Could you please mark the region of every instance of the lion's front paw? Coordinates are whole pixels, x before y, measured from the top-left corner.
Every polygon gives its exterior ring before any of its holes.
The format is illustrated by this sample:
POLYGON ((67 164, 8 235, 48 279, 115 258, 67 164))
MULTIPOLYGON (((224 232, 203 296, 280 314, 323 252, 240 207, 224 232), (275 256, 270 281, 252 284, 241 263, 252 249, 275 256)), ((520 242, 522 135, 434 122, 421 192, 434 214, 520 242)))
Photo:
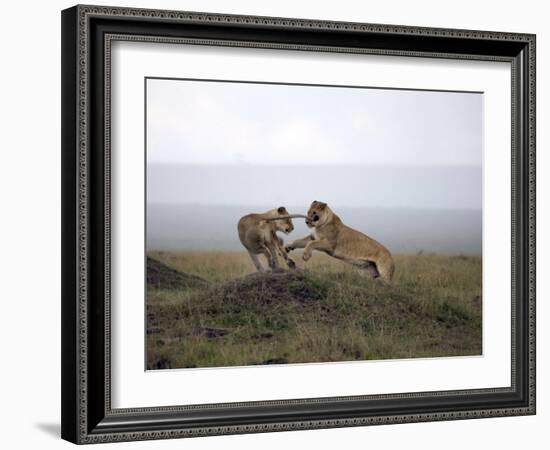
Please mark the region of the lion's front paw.
POLYGON ((304 251, 303 255, 302 257, 304 261, 308 261, 312 256, 312 252, 310 251, 304 251))

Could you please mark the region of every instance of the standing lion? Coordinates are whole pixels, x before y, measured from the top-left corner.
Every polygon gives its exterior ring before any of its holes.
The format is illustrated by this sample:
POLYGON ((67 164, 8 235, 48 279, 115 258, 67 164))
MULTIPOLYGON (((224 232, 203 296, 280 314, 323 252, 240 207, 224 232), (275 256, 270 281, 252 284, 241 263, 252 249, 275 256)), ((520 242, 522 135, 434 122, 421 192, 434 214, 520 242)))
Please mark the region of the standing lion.
POLYGON ((238 223, 238 231, 240 241, 247 250, 256 269, 261 272, 265 270, 259 259, 259 255, 264 255, 271 270, 286 268, 294 268, 295 264, 284 249, 282 239, 277 236, 277 230, 287 234, 293 231, 294 227, 292 222, 292 218, 299 217, 306 218, 302 215, 290 215, 284 206, 270 210, 264 213, 254 213, 243 216, 238 223))

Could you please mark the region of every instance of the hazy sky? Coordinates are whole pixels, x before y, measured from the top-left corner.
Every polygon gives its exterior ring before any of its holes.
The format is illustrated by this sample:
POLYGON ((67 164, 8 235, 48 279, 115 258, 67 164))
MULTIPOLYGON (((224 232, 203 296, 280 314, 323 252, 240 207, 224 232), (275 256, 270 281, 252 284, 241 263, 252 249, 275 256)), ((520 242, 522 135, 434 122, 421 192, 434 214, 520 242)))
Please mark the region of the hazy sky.
POLYGON ((325 201, 335 208, 342 207, 456 209, 480 209, 482 205, 481 188, 481 170, 474 166, 380 166, 376 167, 362 166, 323 166, 209 165, 152 165, 148 167, 147 198, 149 204, 165 203, 178 204, 189 203, 203 205, 246 205, 268 209, 278 206, 300 207, 302 214, 313 200, 325 201))
POLYGON ((313 200, 327 201, 334 207, 481 208, 483 123, 483 94, 323 87, 148 79, 147 84, 147 187, 148 203, 193 203, 207 205, 307 205, 313 200))
POLYGON ((149 79, 147 83, 148 163, 215 164, 291 164, 480 165, 482 148, 482 94, 278 85, 149 79))

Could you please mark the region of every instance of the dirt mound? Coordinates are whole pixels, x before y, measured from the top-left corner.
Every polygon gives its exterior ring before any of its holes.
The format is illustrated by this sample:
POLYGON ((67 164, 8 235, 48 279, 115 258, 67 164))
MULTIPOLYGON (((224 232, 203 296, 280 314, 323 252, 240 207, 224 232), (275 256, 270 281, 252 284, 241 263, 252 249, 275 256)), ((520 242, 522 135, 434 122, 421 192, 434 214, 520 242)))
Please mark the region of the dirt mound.
POLYGON ((176 289, 200 287, 207 285, 207 281, 202 278, 195 275, 180 272, 170 267, 159 261, 148 256, 147 259, 147 285, 149 288, 166 289, 176 289))
POLYGON ((206 293, 207 296, 219 298, 232 304, 278 304, 292 302, 304 303, 318 301, 325 297, 330 283, 306 271, 296 270, 292 271, 256 273, 215 286, 206 293))

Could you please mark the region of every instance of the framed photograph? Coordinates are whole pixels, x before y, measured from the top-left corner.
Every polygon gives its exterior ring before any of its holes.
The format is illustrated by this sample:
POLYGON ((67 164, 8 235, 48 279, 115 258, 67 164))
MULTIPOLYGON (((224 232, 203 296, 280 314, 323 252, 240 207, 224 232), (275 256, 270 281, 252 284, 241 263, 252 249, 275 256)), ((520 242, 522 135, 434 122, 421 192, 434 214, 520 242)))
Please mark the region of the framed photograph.
POLYGON ((524 34, 75 5, 62 12, 62 438, 77 443, 92 443, 535 414, 535 35, 524 34))

